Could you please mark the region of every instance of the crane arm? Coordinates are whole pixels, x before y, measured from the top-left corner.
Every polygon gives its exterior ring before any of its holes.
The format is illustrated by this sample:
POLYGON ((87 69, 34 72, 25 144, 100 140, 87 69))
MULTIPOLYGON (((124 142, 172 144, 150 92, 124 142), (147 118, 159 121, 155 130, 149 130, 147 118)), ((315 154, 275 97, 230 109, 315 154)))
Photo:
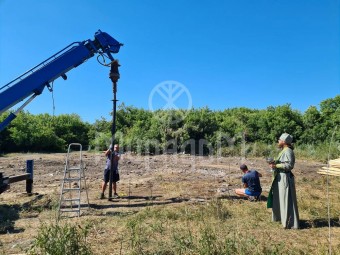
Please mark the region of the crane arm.
MULTIPOLYGON (((122 44, 117 41, 108 34, 99 30, 95 34, 94 40, 88 40, 81 42, 74 42, 44 61, 18 77, 12 81, 0 88, 0 114, 1 114, 24 99, 30 97, 24 105, 18 109, 21 110, 38 95, 42 93, 45 87, 50 88, 50 83, 61 76, 65 81, 67 78, 66 73, 70 70, 78 66, 88 59, 94 56, 96 53, 107 56, 111 61, 115 61, 111 54, 114 53, 118 53, 122 44)), ((0 132, 17 116, 18 110, 14 113, 12 113, 4 121, 0 123, 0 132)))

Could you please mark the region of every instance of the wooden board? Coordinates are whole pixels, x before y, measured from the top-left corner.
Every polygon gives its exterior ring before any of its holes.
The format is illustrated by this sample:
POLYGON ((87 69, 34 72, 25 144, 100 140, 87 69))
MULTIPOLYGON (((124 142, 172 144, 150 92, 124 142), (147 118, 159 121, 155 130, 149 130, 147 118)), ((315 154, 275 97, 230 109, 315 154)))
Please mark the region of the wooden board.
POLYGON ((322 170, 331 171, 339 171, 340 173, 340 168, 331 167, 327 168, 329 167, 322 167, 322 170))
POLYGON ((334 167, 322 167, 323 168, 318 170, 320 171, 316 172, 323 175, 336 176, 340 176, 340 168, 334 167))
POLYGON ((340 172, 338 173, 334 172, 336 173, 326 172, 318 171, 317 173, 321 174, 322 175, 336 176, 340 176, 340 172))
POLYGON ((335 160, 330 160, 329 163, 330 167, 336 167, 340 168, 340 159, 333 159, 335 160))

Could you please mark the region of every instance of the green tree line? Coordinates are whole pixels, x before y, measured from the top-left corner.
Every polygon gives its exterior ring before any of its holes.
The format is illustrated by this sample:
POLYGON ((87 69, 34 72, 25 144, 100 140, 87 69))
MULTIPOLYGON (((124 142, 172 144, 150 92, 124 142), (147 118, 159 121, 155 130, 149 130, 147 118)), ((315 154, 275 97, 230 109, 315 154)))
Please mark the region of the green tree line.
MULTIPOLYGON (((325 145, 333 141, 337 144, 340 140, 340 96, 321 101, 319 108, 311 106, 303 113, 297 110, 292 109, 289 104, 274 107, 270 106, 265 109, 259 110, 241 107, 215 111, 211 110, 207 107, 187 110, 163 110, 151 111, 121 104, 117 111, 117 128, 116 139, 124 150, 145 153, 154 153, 175 152, 207 154, 219 148, 224 154, 228 154, 228 150, 232 147, 244 144, 255 144, 262 146, 275 143, 282 132, 287 132, 293 135, 295 143, 302 146, 319 145, 325 145)), ((22 112, 0 135, 0 151, 4 153, 30 151, 59 152, 64 150, 69 143, 77 142, 90 149, 103 150, 110 144, 112 120, 101 119, 92 124, 85 122, 76 114, 68 114, 56 116, 45 114, 33 115, 28 112, 22 112)), ((9 113, 0 115, 0 121, 4 120, 9 113)))

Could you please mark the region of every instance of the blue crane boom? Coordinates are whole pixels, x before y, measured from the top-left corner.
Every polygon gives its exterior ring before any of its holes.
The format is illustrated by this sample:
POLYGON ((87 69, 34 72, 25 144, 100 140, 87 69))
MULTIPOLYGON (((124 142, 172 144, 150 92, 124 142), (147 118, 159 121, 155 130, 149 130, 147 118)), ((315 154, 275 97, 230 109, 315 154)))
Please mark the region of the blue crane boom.
POLYGON ((0 123, 0 133, 14 119, 21 110, 37 96, 41 94, 46 86, 51 91, 51 83, 58 78, 61 77, 65 80, 67 79, 66 73, 70 70, 78 66, 88 59, 92 57, 97 53, 105 57, 109 58, 111 62, 115 61, 111 54, 112 53, 118 53, 122 44, 106 33, 99 30, 95 33, 94 40, 88 40, 80 42, 74 42, 44 61, 18 77, 12 81, 0 88, 0 114, 1 114, 24 99, 28 98, 26 102, 17 110, 9 115, 4 121, 0 123))

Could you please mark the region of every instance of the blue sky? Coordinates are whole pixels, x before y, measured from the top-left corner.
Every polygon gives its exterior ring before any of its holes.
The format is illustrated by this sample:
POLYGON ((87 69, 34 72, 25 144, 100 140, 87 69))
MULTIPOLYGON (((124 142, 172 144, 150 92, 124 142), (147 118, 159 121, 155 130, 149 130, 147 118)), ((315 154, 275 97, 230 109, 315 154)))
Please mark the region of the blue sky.
MULTIPOLYGON (((42 1, 36 0, 0 0, 0 87, 73 42, 93 39, 94 34, 99 28, 124 44, 119 53, 114 55, 121 63, 117 98, 126 105, 153 110, 172 106, 180 108, 194 107, 198 108, 207 106, 214 110, 238 107, 260 109, 289 103, 293 109, 303 112, 311 105, 318 106, 321 101, 340 94, 340 0, 223 0, 208 1, 180 0, 128 0, 124 1, 108 0, 85 1, 75 0, 42 1)), ((54 96, 55 114, 76 113, 85 121, 92 123, 102 117, 109 119, 112 106, 112 85, 108 77, 109 69, 100 65, 94 57, 67 73, 68 80, 57 79, 54 83, 54 96)), ((53 113, 52 93, 46 90, 24 109, 32 113, 53 113)))

